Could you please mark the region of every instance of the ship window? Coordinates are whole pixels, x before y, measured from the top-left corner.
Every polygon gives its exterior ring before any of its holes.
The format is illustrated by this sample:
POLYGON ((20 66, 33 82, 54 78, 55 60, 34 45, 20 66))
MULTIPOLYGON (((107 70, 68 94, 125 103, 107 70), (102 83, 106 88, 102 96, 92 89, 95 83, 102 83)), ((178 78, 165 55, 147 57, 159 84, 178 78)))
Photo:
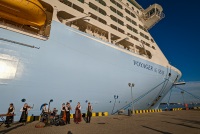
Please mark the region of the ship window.
POLYGON ((84 3, 84 0, 77 0, 80 1, 82 3, 84 3))
POLYGON ((137 23, 133 20, 131 21, 132 23, 133 24, 137 26, 137 23))
POLYGON ((144 26, 139 25, 139 28, 146 32, 148 31, 143 27, 144 26))
POLYGON ((133 28, 132 27, 132 31, 136 33, 138 33, 137 29, 133 28))
POLYGON ((137 29, 134 28, 127 24, 128 25, 126 25, 128 29, 136 33, 138 33, 137 29))
POLYGON ((149 37, 141 32, 140 31, 140 35, 144 38, 148 40, 149 40, 149 37))
POLYGON ((111 11, 112 11, 122 17, 123 17, 123 13, 122 13, 114 8, 115 7, 110 6, 111 11))
POLYGON ((112 24, 110 25, 111 27, 112 28, 122 33, 126 32, 120 28, 119 28, 116 26, 112 24))
POLYGON ((108 23, 104 20, 100 18, 98 18, 99 22, 104 23, 102 24, 106 24, 108 23))
POLYGON ((121 12, 117 10, 117 14, 121 16, 122 17, 123 17, 123 13, 121 13, 121 12))
POLYGON ((110 0, 111 2, 120 8, 123 9, 122 5, 117 2, 114 0, 110 0))
POLYGON ((145 44, 149 47, 150 47, 150 44, 148 43, 145 44))
POLYGON ((84 9, 74 4, 73 5, 72 7, 78 11, 83 13, 84 11, 84 9))
POLYGON ((129 33, 127 33, 128 36, 135 40, 139 41, 139 39, 131 34, 129 33))
POLYGON ((114 21, 118 23, 123 26, 124 24, 124 22, 112 15, 109 17, 114 21))
POLYGON ((89 2, 89 7, 104 15, 106 16, 107 15, 106 11, 105 11, 102 9, 93 4, 94 3, 89 2))
POLYGON ((127 9, 125 7, 125 12, 132 16, 132 17, 136 18, 135 14, 131 12, 127 9))
POLYGON ((95 0, 104 6, 106 6, 106 3, 102 0, 95 0))
POLYGON ((105 11, 100 8, 99 7, 99 12, 104 15, 107 15, 105 11))
POLYGON ((111 27, 112 28, 116 30, 117 30, 117 27, 115 25, 112 24, 110 25, 111 27))
POLYGON ((126 16, 126 20, 130 22, 131 22, 131 19, 130 18, 126 16))
POLYGON ((152 47, 155 51, 155 47, 153 46, 152 47))
POLYGON ((153 58, 152 57, 152 55, 150 51, 146 50, 146 53, 149 59, 153 58))
POLYGON ((137 26, 137 23, 133 20, 126 16, 126 20, 137 26))
POLYGON ((100 22, 104 24, 107 24, 107 22, 103 19, 99 17, 98 17, 95 15, 89 12, 91 18, 92 18, 99 21, 100 22))
POLYGON ((111 11, 112 11, 116 13, 116 9, 111 6, 110 7, 111 11))
POLYGON ((131 12, 127 9, 125 8, 126 13, 131 14, 131 12))
POLYGON ((69 1, 65 0, 60 0, 60 2, 64 3, 66 5, 71 7, 72 5, 73 4, 69 1))
POLYGON ((120 28, 118 28, 118 31, 124 34, 125 31, 120 28))
POLYGON ((131 13, 131 16, 135 18, 136 18, 135 14, 131 13))
POLYGON ((155 40, 151 39, 151 42, 154 43, 154 41, 155 40))

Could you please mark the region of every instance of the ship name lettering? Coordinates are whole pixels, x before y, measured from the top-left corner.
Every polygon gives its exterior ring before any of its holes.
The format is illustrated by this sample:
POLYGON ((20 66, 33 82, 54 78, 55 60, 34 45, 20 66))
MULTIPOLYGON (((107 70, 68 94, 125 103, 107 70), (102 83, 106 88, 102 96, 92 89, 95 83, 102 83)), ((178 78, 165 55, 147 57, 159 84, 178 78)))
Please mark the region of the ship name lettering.
POLYGON ((138 65, 136 66, 140 67, 153 71, 153 66, 152 66, 148 64, 143 63, 138 61, 132 60, 134 61, 134 65, 138 65))

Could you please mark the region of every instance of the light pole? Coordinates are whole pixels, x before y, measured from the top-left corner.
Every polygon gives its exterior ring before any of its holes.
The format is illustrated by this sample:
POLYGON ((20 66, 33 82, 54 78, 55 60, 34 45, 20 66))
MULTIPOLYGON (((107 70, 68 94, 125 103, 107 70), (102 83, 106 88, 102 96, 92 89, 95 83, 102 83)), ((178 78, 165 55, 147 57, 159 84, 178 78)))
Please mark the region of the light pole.
POLYGON ((131 93, 132 105, 132 114, 134 114, 133 99, 132 88, 134 87, 134 83, 128 83, 128 86, 131 87, 131 93))
POLYGON ((112 110, 112 114, 113 114, 114 106, 115 108, 116 99, 118 99, 118 95, 114 95, 114 99, 115 99, 114 105, 112 110))

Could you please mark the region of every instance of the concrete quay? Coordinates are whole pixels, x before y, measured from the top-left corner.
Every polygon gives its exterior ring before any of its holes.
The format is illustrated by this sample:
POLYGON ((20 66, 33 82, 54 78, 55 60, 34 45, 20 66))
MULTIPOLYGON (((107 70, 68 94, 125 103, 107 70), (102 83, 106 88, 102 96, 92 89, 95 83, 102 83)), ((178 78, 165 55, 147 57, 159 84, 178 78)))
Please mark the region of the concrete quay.
POLYGON ((4 127, 4 124, 0 128, 0 134, 5 134, 3 133, 10 134, 143 134, 147 134, 145 133, 154 134, 200 134, 200 110, 183 110, 181 111, 168 111, 164 112, 152 113, 136 114, 132 116, 121 115, 117 115, 97 117, 92 117, 91 123, 85 123, 84 119, 80 124, 75 124, 71 118, 71 125, 57 126, 50 126, 42 128, 35 128, 35 124, 39 123, 36 121, 29 123, 25 126, 19 123, 15 124, 8 128, 4 127))

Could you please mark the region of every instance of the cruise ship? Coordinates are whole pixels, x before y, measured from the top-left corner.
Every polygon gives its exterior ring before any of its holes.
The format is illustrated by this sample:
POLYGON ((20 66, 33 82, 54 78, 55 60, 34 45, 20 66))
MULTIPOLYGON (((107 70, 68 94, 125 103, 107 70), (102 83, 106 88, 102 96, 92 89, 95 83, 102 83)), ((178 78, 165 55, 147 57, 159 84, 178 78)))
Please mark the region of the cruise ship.
POLYGON ((71 102, 73 114, 77 102, 81 103, 83 113, 86 112, 87 102, 91 102, 94 112, 109 112, 109 114, 114 114, 120 111, 126 111, 129 109, 156 109, 163 98, 175 84, 177 84, 182 74, 178 69, 170 65, 168 61, 148 31, 148 30, 165 17, 162 8, 159 4, 154 4, 145 9, 134 0, 1 0, 0 3, 0 113, 6 113, 10 103, 14 103, 16 115, 20 115, 19 110, 25 103, 20 101, 25 99, 28 104, 34 107, 29 114, 39 115, 41 104, 48 103, 50 99, 53 99, 50 109, 54 107, 60 110, 62 103, 71 102))

